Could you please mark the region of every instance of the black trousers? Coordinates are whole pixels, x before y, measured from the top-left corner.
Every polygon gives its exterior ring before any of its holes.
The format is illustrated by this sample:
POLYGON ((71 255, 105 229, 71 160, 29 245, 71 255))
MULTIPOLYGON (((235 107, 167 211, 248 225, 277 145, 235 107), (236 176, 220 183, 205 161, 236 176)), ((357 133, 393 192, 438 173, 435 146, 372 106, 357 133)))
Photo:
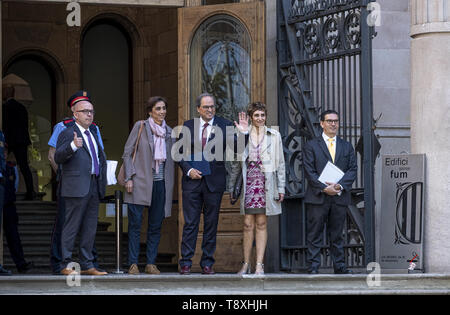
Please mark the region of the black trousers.
POLYGON ((200 267, 211 266, 215 263, 214 256, 216 248, 217 228, 220 208, 223 192, 213 192, 209 191, 205 180, 201 178, 201 189, 198 191, 183 191, 182 195, 183 201, 183 213, 185 222, 183 228, 181 247, 181 253, 180 266, 192 266, 192 258, 195 252, 201 214, 203 211, 204 220, 204 224, 202 246, 202 255, 200 263, 200 267))
POLYGON ((321 248, 325 245, 323 239, 325 224, 327 230, 327 234, 330 244, 330 252, 333 263, 334 271, 346 268, 344 252, 344 247, 343 230, 346 216, 347 206, 336 205, 332 197, 326 195, 324 204, 320 205, 310 204, 306 204, 307 214, 307 243, 308 247, 307 256, 307 262, 310 270, 318 270, 321 264, 321 248))
POLYGON ((26 262, 24 258, 24 254, 19 233, 18 228, 18 217, 16 207, 14 202, 10 202, 12 203, 5 204, 3 210, 3 225, 8 246, 11 256, 17 268, 19 269, 25 266, 26 262))
POLYGON ((79 243, 80 249, 80 264, 83 271, 94 267, 94 257, 92 253, 97 229, 99 201, 98 187, 98 183, 96 178, 92 175, 91 179, 89 192, 87 196, 78 198, 70 197, 64 197, 65 207, 65 219, 61 235, 62 269, 66 267, 72 260, 72 254, 74 247, 76 237, 80 232, 80 239, 79 243))
POLYGON ((23 145, 25 146, 17 146, 11 147, 8 149, 12 152, 13 152, 20 170, 24 178, 25 184, 26 185, 27 195, 26 194, 27 199, 32 199, 34 194, 33 181, 31 170, 30 171, 28 160, 28 153, 27 146, 23 145))
MULTIPOLYGON (((59 274, 63 267, 61 266, 62 262, 62 255, 61 240, 62 232, 65 220, 65 205, 64 198, 61 198, 59 188, 57 193, 58 199, 57 206, 58 204, 58 212, 56 216, 51 238, 50 259, 50 263, 53 273, 59 274)), ((92 254, 94 258, 93 263, 95 268, 99 269, 98 258, 98 254, 94 243, 92 254)))

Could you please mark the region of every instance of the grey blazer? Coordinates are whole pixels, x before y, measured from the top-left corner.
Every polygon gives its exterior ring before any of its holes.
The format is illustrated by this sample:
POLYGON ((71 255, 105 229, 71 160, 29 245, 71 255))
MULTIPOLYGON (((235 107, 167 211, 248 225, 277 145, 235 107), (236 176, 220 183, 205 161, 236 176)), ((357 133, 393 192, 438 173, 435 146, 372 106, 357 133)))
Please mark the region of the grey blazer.
MULTIPOLYGON (((151 206, 153 183, 153 171, 152 167, 153 163, 154 141, 150 126, 149 121, 145 119, 143 128, 134 163, 133 164, 132 157, 141 121, 136 122, 128 138, 124 148, 123 159, 125 174, 125 178, 131 178, 133 181, 133 192, 128 194, 125 190, 124 197, 124 201, 127 203, 151 206)), ((168 125, 166 128, 166 138, 165 138, 167 158, 165 162, 165 167, 164 171, 165 177, 165 217, 171 216, 173 190, 174 186, 174 162, 171 156, 171 151, 174 141, 171 137, 172 130, 168 125)))
MULTIPOLYGON (((58 138, 55 154, 55 162, 61 165, 61 197, 85 197, 89 192, 91 176, 92 162, 91 156, 88 148, 88 144, 83 141, 83 147, 74 152, 71 147, 71 143, 74 137, 72 133, 76 132, 79 137, 83 137, 80 130, 75 124, 62 131, 58 138)), ((99 199, 103 198, 105 194, 107 177, 106 176, 106 157, 104 152, 100 145, 98 145, 98 153, 100 174, 98 178, 98 183, 99 199)), ((90 125, 89 129, 97 144, 99 143, 97 136, 97 132, 94 125, 90 125)))

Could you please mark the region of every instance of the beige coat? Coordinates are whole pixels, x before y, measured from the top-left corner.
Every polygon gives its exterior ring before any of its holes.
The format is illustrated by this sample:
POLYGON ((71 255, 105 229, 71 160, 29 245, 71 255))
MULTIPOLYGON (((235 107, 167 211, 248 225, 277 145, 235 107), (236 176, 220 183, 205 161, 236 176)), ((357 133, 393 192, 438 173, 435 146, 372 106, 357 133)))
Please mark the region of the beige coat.
MULTIPOLYGON (((134 163, 133 164, 132 157, 140 126, 141 121, 136 122, 129 136, 124 148, 123 159, 125 174, 125 179, 133 179, 133 192, 128 194, 125 190, 124 197, 125 203, 129 203, 150 206, 152 198, 153 178, 153 173, 152 168, 153 160, 154 142, 152 133, 150 127, 149 121, 145 120, 134 163)), ((166 148, 167 158, 165 162, 165 188, 166 192, 165 199, 165 217, 171 216, 173 190, 174 186, 174 163, 171 157, 171 150, 174 139, 171 138, 172 129, 167 126, 166 131, 166 148)))
MULTIPOLYGON (((279 132, 273 129, 265 127, 266 135, 262 144, 261 156, 262 164, 262 170, 265 176, 266 206, 266 216, 281 214, 281 204, 274 199, 279 199, 279 193, 285 194, 285 166, 281 136, 279 132)), ((249 154, 248 144, 240 158, 238 155, 238 163, 233 163, 233 165, 230 176, 230 182, 234 184, 242 167, 243 185, 240 198, 240 213, 244 215, 244 198, 246 190, 246 182, 247 166, 246 161, 249 154)))

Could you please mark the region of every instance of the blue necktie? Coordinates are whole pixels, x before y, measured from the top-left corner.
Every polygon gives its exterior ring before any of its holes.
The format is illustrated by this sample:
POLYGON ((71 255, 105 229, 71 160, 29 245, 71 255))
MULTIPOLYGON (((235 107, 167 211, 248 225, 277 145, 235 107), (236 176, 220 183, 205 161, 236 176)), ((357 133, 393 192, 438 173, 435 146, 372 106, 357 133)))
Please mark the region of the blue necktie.
POLYGON ((85 133, 87 136, 89 143, 90 150, 91 152, 94 165, 94 171, 96 176, 100 175, 99 174, 99 167, 96 154, 95 148, 89 131, 87 130, 86 129, 85 133))

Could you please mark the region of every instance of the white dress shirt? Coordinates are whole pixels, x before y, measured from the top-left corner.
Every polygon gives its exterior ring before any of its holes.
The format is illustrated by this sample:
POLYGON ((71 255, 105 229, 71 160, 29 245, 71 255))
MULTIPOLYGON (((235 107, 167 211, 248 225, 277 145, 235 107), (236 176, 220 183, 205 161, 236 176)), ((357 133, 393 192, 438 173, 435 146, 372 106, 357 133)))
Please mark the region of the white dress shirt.
MULTIPOLYGON (((336 151, 337 145, 337 140, 336 142, 337 137, 335 136, 332 138, 328 137, 323 131, 322 136, 326 144, 327 148, 329 147, 329 139, 332 139, 333 145, 334 145, 335 153, 338 151, 336 151)), ((341 191, 339 191, 338 195, 340 196, 342 192, 343 188, 344 189, 342 185, 339 184, 341 191)))
POLYGON ((322 136, 327 146, 328 149, 329 145, 329 139, 333 139, 333 143, 335 150, 337 146, 336 137, 335 135, 333 138, 328 137, 323 131, 322 136))
MULTIPOLYGON (((87 130, 77 123, 76 124, 80 130, 84 141, 92 158, 96 158, 98 162, 98 165, 100 165, 98 157, 98 146, 94 137, 90 131, 88 132, 91 134, 91 138, 94 145, 94 148, 96 152, 91 152, 91 151, 88 138, 85 132, 87 130)), ((71 148, 75 153, 78 149, 75 144, 73 140, 71 143, 71 148)), ((91 168, 91 174, 95 174, 94 165, 93 161, 92 163, 91 168)))
MULTIPOLYGON (((208 122, 208 126, 206 128, 207 135, 207 139, 209 139, 211 132, 213 128, 214 117, 208 122)), ((203 128, 203 127, 206 122, 200 116, 200 130, 199 128, 200 141, 202 140, 203 128)))
MULTIPOLYGON (((206 133, 207 131, 206 137, 207 135, 207 142, 210 137, 213 127, 214 117, 208 122, 208 126, 206 128, 206 133)), ((199 136, 200 143, 202 142, 203 128, 203 127, 206 122, 200 116, 199 121, 200 121, 199 126, 199 136)), ((193 168, 190 168, 187 173, 188 178, 190 174, 190 173, 193 168)), ((195 127, 195 124, 194 125, 195 127)))

